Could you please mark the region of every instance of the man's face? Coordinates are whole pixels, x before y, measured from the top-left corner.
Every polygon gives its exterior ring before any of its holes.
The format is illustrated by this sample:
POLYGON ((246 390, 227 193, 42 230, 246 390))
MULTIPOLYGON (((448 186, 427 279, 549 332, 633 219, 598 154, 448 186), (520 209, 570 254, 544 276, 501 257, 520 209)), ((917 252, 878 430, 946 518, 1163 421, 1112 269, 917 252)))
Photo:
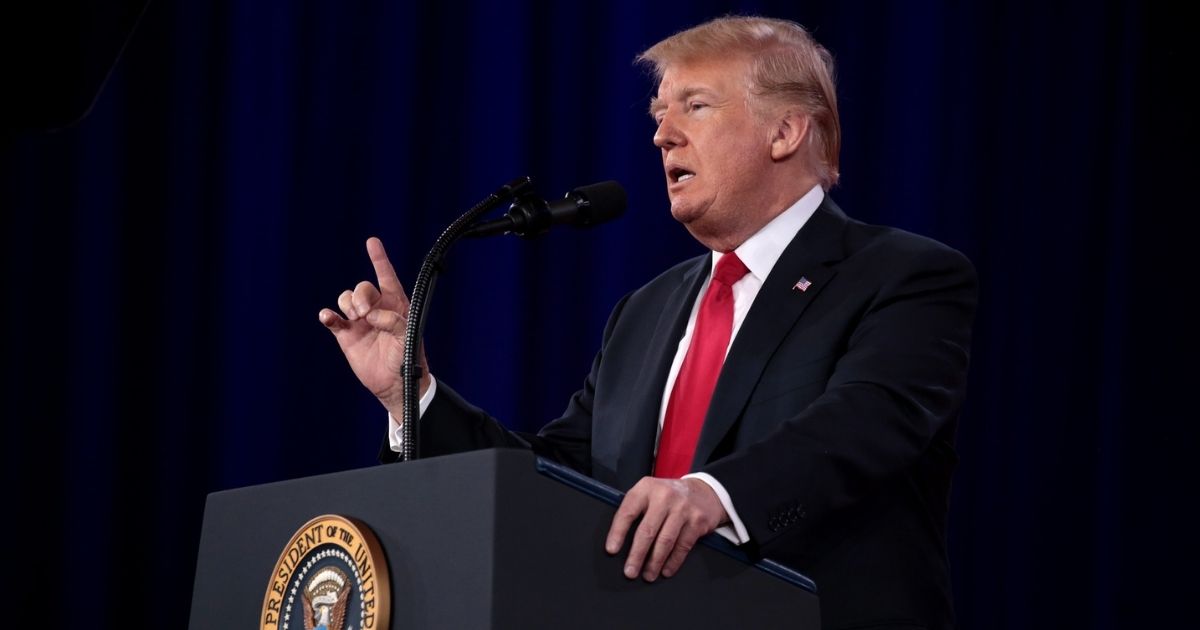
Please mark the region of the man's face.
POLYGON ((749 236, 766 222, 761 218, 774 208, 762 207, 771 197, 768 174, 770 170, 772 128, 751 111, 746 61, 740 58, 691 62, 667 66, 650 109, 658 125, 653 142, 661 149, 672 213, 697 238, 707 245, 726 244, 726 238, 749 236))

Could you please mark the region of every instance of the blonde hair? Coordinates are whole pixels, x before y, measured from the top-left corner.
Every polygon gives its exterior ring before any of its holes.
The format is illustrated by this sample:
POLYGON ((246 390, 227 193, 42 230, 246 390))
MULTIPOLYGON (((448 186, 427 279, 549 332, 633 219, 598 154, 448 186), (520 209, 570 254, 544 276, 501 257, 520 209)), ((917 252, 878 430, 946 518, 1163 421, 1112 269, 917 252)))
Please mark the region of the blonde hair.
POLYGON ((727 57, 732 54, 744 54, 749 60, 750 93, 755 97, 801 108, 810 117, 809 152, 823 187, 828 190, 839 178, 840 124, 837 108, 833 58, 830 53, 812 38, 804 27, 792 21, 758 17, 729 16, 715 19, 675 34, 659 42, 640 54, 635 61, 649 66, 657 80, 661 80, 666 69, 673 64, 727 57))

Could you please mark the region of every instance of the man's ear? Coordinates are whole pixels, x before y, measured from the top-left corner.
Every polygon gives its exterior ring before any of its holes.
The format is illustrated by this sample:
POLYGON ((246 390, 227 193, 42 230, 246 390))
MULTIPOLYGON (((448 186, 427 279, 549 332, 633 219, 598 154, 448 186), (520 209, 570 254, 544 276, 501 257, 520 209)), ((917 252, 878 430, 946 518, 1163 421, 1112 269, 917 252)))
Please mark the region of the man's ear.
POLYGON ((771 156, 773 160, 778 161, 786 160, 799 151, 804 144, 810 131, 811 120, 808 115, 796 109, 788 109, 776 120, 771 143, 771 156))

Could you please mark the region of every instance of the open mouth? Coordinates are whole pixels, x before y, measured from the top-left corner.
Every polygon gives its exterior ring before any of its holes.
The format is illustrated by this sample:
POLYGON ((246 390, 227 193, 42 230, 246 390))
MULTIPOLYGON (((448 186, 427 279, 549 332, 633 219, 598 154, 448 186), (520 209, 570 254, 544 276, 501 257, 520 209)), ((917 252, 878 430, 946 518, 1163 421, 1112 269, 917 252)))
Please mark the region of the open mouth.
POLYGON ((695 176, 694 173, 685 169, 676 167, 677 168, 671 168, 668 173, 670 179, 672 183, 680 183, 689 180, 695 176))

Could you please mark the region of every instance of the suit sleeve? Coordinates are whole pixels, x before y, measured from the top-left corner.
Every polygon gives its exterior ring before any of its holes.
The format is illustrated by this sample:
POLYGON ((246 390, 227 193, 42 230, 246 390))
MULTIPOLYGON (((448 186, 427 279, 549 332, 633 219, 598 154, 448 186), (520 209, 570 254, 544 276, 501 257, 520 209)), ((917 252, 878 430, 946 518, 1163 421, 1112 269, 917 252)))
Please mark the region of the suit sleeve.
POLYGON ((890 482, 905 477, 931 449, 943 448, 944 432, 964 398, 971 328, 976 304, 977 280, 974 269, 962 255, 946 247, 928 248, 902 260, 880 265, 887 273, 852 327, 845 347, 822 394, 761 439, 701 468, 725 485, 753 541, 763 548, 781 536, 801 535, 828 516, 849 509, 890 482))
MULTIPOLYGON (((584 474, 591 474, 591 439, 592 411, 597 375, 609 340, 629 296, 627 294, 615 307, 604 330, 602 344, 582 387, 571 398, 562 416, 544 426, 537 434, 511 431, 495 418, 467 401, 444 382, 439 382, 437 393, 421 420, 420 440, 422 456, 432 456, 488 448, 527 448, 542 456, 572 468, 584 474)), ((381 462, 388 463, 398 460, 398 454, 391 451, 386 440, 378 456, 381 462)))

